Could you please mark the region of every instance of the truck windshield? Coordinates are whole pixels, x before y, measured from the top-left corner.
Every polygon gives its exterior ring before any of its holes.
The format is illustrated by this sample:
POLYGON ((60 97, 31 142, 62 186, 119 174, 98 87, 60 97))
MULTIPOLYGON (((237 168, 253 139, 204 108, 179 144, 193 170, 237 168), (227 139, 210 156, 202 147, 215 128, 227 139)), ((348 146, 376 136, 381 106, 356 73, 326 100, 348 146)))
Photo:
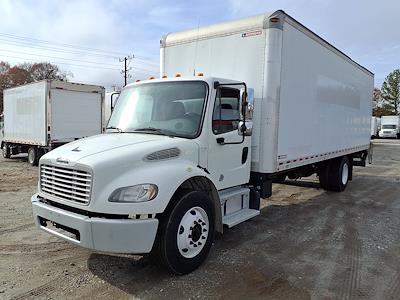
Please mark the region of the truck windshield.
POLYGON ((382 125, 382 129, 396 129, 396 125, 382 125))
POLYGON ((112 114, 107 128, 112 129, 116 129, 120 132, 139 132, 153 134, 158 134, 188 138, 194 138, 199 136, 203 110, 207 92, 207 83, 199 81, 189 81, 185 82, 169 82, 149 83, 128 87, 122 91, 112 114))

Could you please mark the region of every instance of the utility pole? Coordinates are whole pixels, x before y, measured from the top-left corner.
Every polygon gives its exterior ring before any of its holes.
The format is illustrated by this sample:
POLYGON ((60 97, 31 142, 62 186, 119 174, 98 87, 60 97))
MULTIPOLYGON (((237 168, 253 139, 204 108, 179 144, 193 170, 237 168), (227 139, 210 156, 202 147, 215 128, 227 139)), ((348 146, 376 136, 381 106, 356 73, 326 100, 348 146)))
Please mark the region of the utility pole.
POLYGON ((128 68, 128 66, 127 62, 134 58, 134 55, 130 55, 132 56, 128 56, 119 59, 120 62, 124 62, 124 70, 120 73, 124 75, 124 86, 128 85, 127 84, 127 81, 128 77, 131 77, 128 72, 133 68, 128 68))

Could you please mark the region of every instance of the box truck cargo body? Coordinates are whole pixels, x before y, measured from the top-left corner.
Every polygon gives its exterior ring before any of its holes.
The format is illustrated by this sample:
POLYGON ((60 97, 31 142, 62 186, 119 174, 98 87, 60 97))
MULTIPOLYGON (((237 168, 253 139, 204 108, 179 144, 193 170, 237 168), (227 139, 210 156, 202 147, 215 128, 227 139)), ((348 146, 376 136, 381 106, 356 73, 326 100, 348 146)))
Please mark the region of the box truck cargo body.
POLYGON ((162 38, 160 54, 161 78, 137 82, 123 87, 104 134, 79 140, 56 149, 41 158, 39 167, 45 172, 40 176, 38 193, 32 196, 33 213, 37 226, 47 232, 86 248, 119 253, 153 253, 163 265, 176 274, 185 274, 197 268, 205 258, 212 244, 215 232, 222 233, 224 227, 231 227, 260 214, 260 199, 272 195, 272 181, 281 182, 288 178, 294 179, 317 174, 322 188, 338 192, 343 191, 352 177, 353 166, 365 166, 370 142, 371 111, 373 83, 373 74, 282 11, 167 35, 162 38), (56 182, 50 180, 64 174, 80 174, 79 178, 67 177, 71 187, 60 193, 56 182))
POLYGON ((178 73, 184 76, 190 76, 199 72, 211 76, 243 81, 254 90, 254 120, 252 142, 252 171, 263 173, 274 173, 345 154, 368 149, 370 137, 371 92, 373 88, 373 74, 328 43, 282 12, 277 12, 269 18, 262 15, 246 19, 168 35, 161 40, 161 75, 173 76, 178 73))
POLYGON ((384 138, 400 138, 400 116, 382 116, 381 119, 381 128, 379 132, 379 137, 384 138))
POLYGON ((8 157, 15 154, 28 152, 29 163, 36 164, 41 155, 54 148, 77 139, 101 133, 103 124, 103 110, 104 88, 96 86, 57 81, 49 81, 42 81, 10 89, 4 90, 4 137, 2 142, 3 156, 8 157))

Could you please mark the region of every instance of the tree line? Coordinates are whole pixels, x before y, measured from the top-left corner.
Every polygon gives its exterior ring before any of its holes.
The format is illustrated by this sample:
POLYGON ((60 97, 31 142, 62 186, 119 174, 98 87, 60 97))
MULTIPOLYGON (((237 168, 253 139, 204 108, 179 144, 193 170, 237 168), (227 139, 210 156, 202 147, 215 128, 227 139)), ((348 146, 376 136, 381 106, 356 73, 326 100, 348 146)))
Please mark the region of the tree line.
POLYGON ((58 66, 47 62, 33 63, 24 63, 12 66, 8 62, 0 61, 0 115, 3 111, 3 91, 6 89, 46 79, 53 79, 63 81, 68 81, 68 77, 72 77, 72 73, 62 71, 58 66))
POLYGON ((385 79, 383 83, 381 88, 374 88, 373 95, 373 116, 380 117, 384 115, 398 115, 400 112, 400 69, 396 69, 390 73, 385 79))

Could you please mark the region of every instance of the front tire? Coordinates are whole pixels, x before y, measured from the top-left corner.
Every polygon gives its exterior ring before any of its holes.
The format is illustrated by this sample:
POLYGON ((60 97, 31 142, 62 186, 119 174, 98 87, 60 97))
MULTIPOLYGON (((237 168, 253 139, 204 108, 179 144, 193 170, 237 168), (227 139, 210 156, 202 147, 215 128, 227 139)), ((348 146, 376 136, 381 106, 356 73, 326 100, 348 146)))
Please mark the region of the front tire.
POLYGON ((11 157, 11 150, 7 143, 4 143, 3 145, 2 152, 3 158, 7 158, 7 159, 11 157))
POLYGON ((159 230, 154 248, 153 249, 153 254, 160 263, 171 272, 178 275, 188 274, 198 268, 206 258, 210 250, 214 237, 214 227, 213 208, 211 200, 206 193, 197 191, 192 191, 176 197, 173 201, 177 199, 175 206, 167 210, 160 219, 159 230))
POLYGON ((38 151, 36 147, 30 147, 28 150, 28 162, 33 166, 37 166, 38 164, 39 159, 38 155, 38 151))

